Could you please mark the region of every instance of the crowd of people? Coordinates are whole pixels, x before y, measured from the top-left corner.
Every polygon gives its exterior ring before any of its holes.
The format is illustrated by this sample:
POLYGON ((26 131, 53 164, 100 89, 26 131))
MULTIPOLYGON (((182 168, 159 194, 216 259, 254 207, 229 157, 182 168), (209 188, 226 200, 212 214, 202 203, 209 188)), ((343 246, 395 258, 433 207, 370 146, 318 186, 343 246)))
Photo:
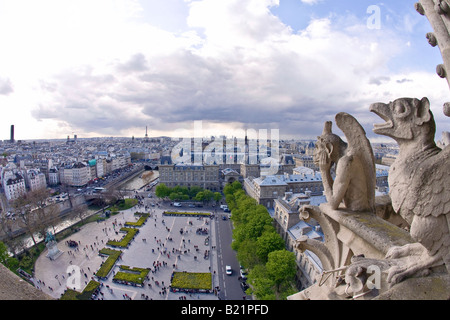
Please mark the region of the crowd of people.
MULTIPOLYGON (((191 220, 196 218, 189 218, 183 228, 183 234, 179 236, 172 235, 173 219, 181 219, 177 217, 166 218, 162 215, 161 211, 145 204, 144 199, 139 199, 139 203, 129 212, 145 212, 150 214, 148 219, 153 221, 146 229, 139 241, 148 248, 143 252, 136 252, 132 254, 152 255, 154 259, 152 266, 138 266, 149 268, 151 272, 145 282, 145 292, 140 295, 141 299, 166 299, 170 289, 170 275, 174 270, 178 270, 180 260, 196 259, 200 250, 198 245, 204 245, 204 235, 209 234, 209 230, 203 226, 208 224, 208 219, 200 218, 198 222, 194 225, 191 220)), ((46 278, 47 284, 40 280, 35 280, 41 287, 51 292, 56 291, 63 292, 66 287, 73 288, 80 292, 85 287, 80 283, 87 285, 90 280, 100 281, 101 285, 93 298, 98 299, 120 299, 120 295, 125 299, 135 299, 139 296, 128 292, 133 289, 121 284, 116 284, 115 288, 108 281, 100 280, 95 277, 99 262, 97 257, 101 249, 105 247, 108 240, 118 240, 122 237, 117 231, 126 222, 125 213, 121 214, 98 223, 95 229, 95 237, 92 233, 87 237, 82 237, 78 234, 74 234, 71 238, 60 244, 62 251, 66 251, 67 255, 62 259, 67 259, 68 266, 84 266, 74 270, 77 274, 77 282, 69 283, 68 279, 73 279, 75 274, 68 274, 66 270, 58 270, 50 281, 46 278)), ((202 253, 209 257, 210 247, 207 247, 202 253)), ((110 279, 115 275, 114 270, 110 279)), ((211 264, 207 268, 211 271, 211 264)), ((205 257, 206 263, 210 263, 205 257)))

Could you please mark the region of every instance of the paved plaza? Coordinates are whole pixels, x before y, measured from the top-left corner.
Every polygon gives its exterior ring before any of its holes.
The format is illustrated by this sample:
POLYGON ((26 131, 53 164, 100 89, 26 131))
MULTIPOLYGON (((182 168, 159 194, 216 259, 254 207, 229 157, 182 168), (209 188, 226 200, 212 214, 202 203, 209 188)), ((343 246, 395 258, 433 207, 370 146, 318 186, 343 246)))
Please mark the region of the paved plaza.
POLYGON ((209 218, 163 216, 163 210, 157 207, 146 210, 144 206, 136 206, 111 217, 105 221, 91 223, 84 226, 79 231, 68 238, 58 243, 58 248, 64 253, 54 261, 46 257, 47 249, 42 253, 35 264, 35 280, 37 285, 41 290, 55 298, 60 298, 67 286, 76 288, 80 293, 91 279, 97 280, 94 275, 107 258, 99 256, 98 251, 106 247, 107 240, 120 240, 124 234, 117 231, 127 222, 138 221, 135 212, 147 212, 151 214, 146 223, 139 228, 139 232, 127 248, 112 248, 124 251, 121 257, 116 263, 107 280, 101 280, 102 288, 98 298, 108 300, 132 299, 137 300, 151 299, 156 300, 177 300, 181 299, 192 300, 215 300, 219 298, 214 294, 191 294, 180 292, 170 292, 169 287, 172 273, 176 271, 199 272, 206 273, 211 272, 213 289, 218 286, 217 253, 215 249, 215 223, 209 218), (112 282, 114 274, 118 272, 120 265, 142 268, 152 268, 143 287, 137 287, 112 282), (79 244, 76 249, 69 247, 66 240, 73 240, 79 244), (206 235, 197 233, 199 229, 208 231, 206 235), (210 254, 205 258, 204 254, 207 249, 210 254), (72 272, 77 269, 81 272, 72 272))

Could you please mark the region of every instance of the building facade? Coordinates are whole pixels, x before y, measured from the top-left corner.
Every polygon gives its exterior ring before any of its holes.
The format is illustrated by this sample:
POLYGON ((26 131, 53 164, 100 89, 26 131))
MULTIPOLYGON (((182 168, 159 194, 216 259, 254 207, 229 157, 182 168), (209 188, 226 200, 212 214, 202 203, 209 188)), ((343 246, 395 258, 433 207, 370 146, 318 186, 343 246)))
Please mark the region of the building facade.
POLYGON ((180 163, 182 164, 168 165, 159 165, 159 173, 160 183, 164 183, 167 187, 182 186, 191 187, 196 186, 213 191, 220 191, 219 170, 219 165, 204 165, 186 164, 180 163))
POLYGON ((285 173, 284 175, 278 175, 255 178, 251 177, 244 179, 244 189, 248 195, 254 198, 258 203, 263 205, 270 209, 274 209, 274 200, 288 192, 297 193, 303 193, 310 192, 312 196, 323 195, 323 190, 322 179, 320 173, 316 172, 310 174, 305 173, 297 175, 285 173))
POLYGON ((12 201, 17 199, 26 193, 26 188, 25 179, 22 174, 18 171, 8 171, 3 172, 2 183, 3 181, 3 189, 5 193, 7 200, 12 201))
POLYGON ((273 217, 275 222, 275 227, 277 231, 284 240, 287 249, 294 252, 296 256, 297 268, 297 283, 298 287, 304 289, 314 284, 320 277, 323 271, 323 267, 318 257, 313 253, 309 251, 301 252, 295 249, 295 244, 300 238, 305 236, 311 239, 324 242, 324 235, 317 221, 311 219, 308 223, 300 219, 299 215, 299 211, 302 206, 311 204, 317 205, 325 201, 325 196, 315 197, 311 197, 309 192, 306 194, 295 194, 291 192, 287 192, 284 196, 281 196, 274 200, 274 204, 273 217))
POLYGON ((30 169, 26 171, 25 179, 26 181, 26 185, 30 191, 35 191, 44 189, 47 187, 47 183, 46 179, 45 174, 41 172, 37 169, 30 169))

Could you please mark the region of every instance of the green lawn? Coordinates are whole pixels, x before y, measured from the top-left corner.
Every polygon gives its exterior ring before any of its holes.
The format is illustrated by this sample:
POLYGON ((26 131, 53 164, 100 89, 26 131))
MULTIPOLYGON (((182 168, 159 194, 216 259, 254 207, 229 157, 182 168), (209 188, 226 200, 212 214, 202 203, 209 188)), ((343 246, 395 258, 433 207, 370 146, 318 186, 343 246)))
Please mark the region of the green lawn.
POLYGON ((106 278, 115 264, 117 260, 120 256, 122 253, 122 251, 115 250, 107 248, 104 248, 99 251, 99 254, 104 256, 108 256, 108 259, 101 265, 100 269, 96 272, 96 276, 100 278, 106 278))
POLYGON ((140 213, 136 212, 135 215, 136 216, 140 216, 139 220, 135 222, 125 222, 125 226, 136 227, 141 227, 146 221, 149 216, 149 213, 140 213))
POLYGON ((172 288, 181 289, 208 290, 212 289, 212 277, 211 273, 202 273, 180 272, 174 272, 172 276, 171 285, 172 288))
POLYGON ((60 300, 90 300, 92 296, 92 295, 97 289, 100 285, 100 283, 96 281, 92 280, 91 280, 85 288, 82 293, 80 293, 76 291, 71 289, 67 289, 63 295, 61 296, 60 300))
POLYGON ((133 198, 129 198, 122 200, 118 201, 115 205, 110 208, 112 212, 113 213, 119 211, 123 211, 131 208, 135 206, 138 202, 138 200, 133 198))
POLYGON ((138 229, 128 227, 123 227, 119 230, 126 233, 122 239, 117 241, 115 240, 111 240, 106 243, 106 244, 111 246, 116 247, 126 248, 129 244, 134 238, 135 236, 139 231, 138 229))
POLYGON ((146 277, 150 271, 149 269, 145 268, 130 267, 128 266, 122 265, 121 264, 120 269, 124 271, 116 272, 118 273, 114 276, 113 281, 124 281, 138 284, 142 285, 146 277))

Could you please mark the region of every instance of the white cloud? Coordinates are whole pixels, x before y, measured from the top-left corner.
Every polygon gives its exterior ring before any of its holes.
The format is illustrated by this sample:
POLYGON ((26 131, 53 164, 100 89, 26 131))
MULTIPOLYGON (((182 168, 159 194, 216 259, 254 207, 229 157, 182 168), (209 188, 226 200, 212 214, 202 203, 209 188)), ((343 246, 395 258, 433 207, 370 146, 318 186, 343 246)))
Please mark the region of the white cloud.
MULTIPOLYGON (((170 131, 191 126, 193 120, 205 120, 205 126, 243 126, 255 128, 281 128, 281 134, 315 137, 322 129, 324 120, 332 120, 336 112, 345 111, 359 116, 368 126, 374 119, 368 111, 369 104, 377 101, 390 100, 407 95, 429 95, 439 105, 446 92, 441 80, 434 75, 409 72, 397 74, 390 71, 389 62, 403 51, 405 41, 387 28, 374 31, 355 19, 314 18, 305 29, 295 33, 270 12, 269 8, 280 4, 274 0, 237 0, 217 1, 209 0, 187 1, 190 11, 186 21, 191 30, 175 33, 166 31, 133 19, 142 13, 137 1, 125 0, 110 2, 105 0, 72 2, 59 0, 31 1, 34 14, 24 13, 22 1, 2 2, 0 9, 7 9, 0 17, 0 39, 7 49, 0 51, 0 77, 14 83, 14 92, 0 97, 1 105, 16 104, 33 107, 32 116, 23 117, 30 121, 34 119, 52 129, 50 134, 64 136, 75 131, 80 136, 113 135, 130 134, 134 128, 139 133, 146 124, 154 131, 170 135, 170 131), (12 25, 14 32, 4 30, 5 25, 12 25), (45 5, 56 6, 51 14, 45 5)), ((11 124, 12 119, 5 119, 0 125, 11 124)))
POLYGON ((309 5, 313 5, 318 3, 324 0, 301 0, 301 2, 309 5))

